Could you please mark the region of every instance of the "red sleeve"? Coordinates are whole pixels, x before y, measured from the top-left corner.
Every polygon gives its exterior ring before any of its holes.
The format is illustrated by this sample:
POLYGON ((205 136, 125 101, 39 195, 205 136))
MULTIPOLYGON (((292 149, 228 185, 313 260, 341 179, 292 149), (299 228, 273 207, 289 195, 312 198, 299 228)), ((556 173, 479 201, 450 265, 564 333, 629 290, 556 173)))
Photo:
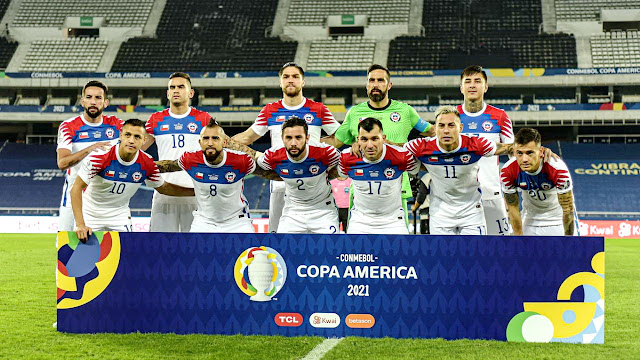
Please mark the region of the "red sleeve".
POLYGON ((262 168, 266 170, 273 170, 272 157, 273 159, 273 151, 270 149, 268 149, 258 159, 258 165, 262 168))
POLYGON ((178 164, 183 170, 187 170, 192 168, 192 167, 197 165, 197 160, 199 156, 200 151, 187 151, 182 154, 178 160, 178 164))
POLYGON ((474 136, 468 138, 472 146, 471 147, 476 154, 483 156, 490 156, 494 154, 496 150, 497 146, 494 142, 482 137, 474 136))
POLYGON ((512 122, 508 116, 506 112, 502 111, 498 126, 499 125, 501 130, 500 137, 501 141, 499 142, 506 144, 510 144, 514 142, 514 138, 512 122))
POLYGON ((147 121, 145 125, 145 130, 146 128, 147 133, 153 136, 154 134, 154 130, 156 121, 155 118, 155 114, 152 114, 147 121))
POLYGON ((335 147, 331 146, 326 146, 325 151, 326 158, 328 167, 333 167, 338 165, 340 158, 340 154, 335 147))
POLYGON ((512 159, 504 165, 501 171, 501 181, 503 192, 511 194, 516 192, 517 187, 515 183, 518 175, 519 170, 519 166, 515 158, 512 159))

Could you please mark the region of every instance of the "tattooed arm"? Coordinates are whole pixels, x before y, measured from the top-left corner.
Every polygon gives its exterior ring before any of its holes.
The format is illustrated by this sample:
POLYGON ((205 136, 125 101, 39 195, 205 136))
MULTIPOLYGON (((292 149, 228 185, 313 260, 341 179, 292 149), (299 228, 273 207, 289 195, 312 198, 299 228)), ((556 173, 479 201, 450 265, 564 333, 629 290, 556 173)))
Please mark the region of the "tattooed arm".
POLYGON ((156 161, 155 163, 158 167, 161 173, 172 172, 181 171, 182 169, 178 164, 178 160, 159 160, 161 161, 156 161))
POLYGON ((565 235, 574 235, 574 201, 572 191, 567 192, 562 194, 558 194, 558 200, 562 208, 563 214, 563 221, 564 231, 565 235))
POLYGON ((246 145, 245 145, 238 141, 234 140, 234 138, 227 138, 227 139, 226 143, 224 147, 228 149, 234 150, 246 153, 248 154, 255 160, 262 155, 262 153, 255 150, 246 145))
POLYGON ((495 154, 496 155, 512 155, 513 144, 509 144, 497 143, 497 148, 495 154))
POLYGON ((256 165, 255 169, 252 174, 269 180, 280 181, 284 180, 273 170, 266 170, 262 168, 258 165, 256 165))
POLYGON ((504 194, 505 200, 506 205, 509 218, 513 231, 514 235, 522 235, 522 223, 520 211, 520 201, 517 192, 512 194, 506 193, 504 194))

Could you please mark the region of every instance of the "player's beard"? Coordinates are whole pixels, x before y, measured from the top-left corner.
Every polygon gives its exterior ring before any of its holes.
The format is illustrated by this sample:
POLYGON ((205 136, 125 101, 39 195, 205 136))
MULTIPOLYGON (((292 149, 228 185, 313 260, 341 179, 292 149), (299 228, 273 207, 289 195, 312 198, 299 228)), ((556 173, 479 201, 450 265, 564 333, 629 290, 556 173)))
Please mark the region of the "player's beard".
POLYGON ((295 159, 296 158, 300 156, 306 147, 306 141, 305 143, 300 146, 301 147, 296 147, 295 150, 298 150, 297 154, 293 154, 292 151, 293 149, 286 148, 286 150, 290 157, 295 159))
POLYGON ((291 97, 295 97, 299 95, 301 91, 301 88, 295 87, 295 86, 293 87, 287 87, 285 88, 285 92, 286 96, 291 97))
POLYGON ((204 154, 207 161, 208 162, 212 164, 216 162, 222 153, 222 152, 214 148, 208 148, 204 150, 204 154), (212 150, 215 152, 211 153, 207 150, 212 150))
POLYGON ((93 119, 100 117, 103 111, 104 110, 96 107, 91 107, 87 109, 86 112, 90 118, 91 117, 93 119), (97 111, 93 113, 90 110, 93 108, 97 109, 97 111))
POLYGON ((380 91, 379 93, 373 93, 373 91, 369 92, 368 97, 374 102, 379 102, 383 100, 386 96, 387 92, 380 89, 376 89, 380 91))

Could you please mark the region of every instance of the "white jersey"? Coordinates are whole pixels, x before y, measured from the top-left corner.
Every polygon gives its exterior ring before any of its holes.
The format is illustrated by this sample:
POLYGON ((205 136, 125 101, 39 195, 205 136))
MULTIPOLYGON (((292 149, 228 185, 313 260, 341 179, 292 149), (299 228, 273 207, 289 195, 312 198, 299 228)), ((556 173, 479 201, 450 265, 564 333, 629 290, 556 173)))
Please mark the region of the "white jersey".
POLYGON ((391 217, 397 219, 398 210, 403 214, 402 199, 402 175, 405 171, 413 174, 417 173, 419 168, 414 156, 405 149, 391 145, 383 144, 382 156, 377 161, 371 162, 365 158, 353 156, 350 147, 342 151, 338 169, 341 177, 351 177, 354 192, 352 211, 373 219, 387 219, 391 217))
POLYGON ((464 218, 478 212, 483 212, 478 177, 479 160, 483 157, 494 156, 497 147, 495 143, 483 138, 460 135, 458 140, 459 146, 452 151, 447 151, 441 148, 436 137, 415 139, 405 144, 405 148, 424 164, 431 176, 431 184, 429 197, 430 203, 430 214, 436 214, 442 218, 450 218, 454 224, 456 219, 464 218))
MULTIPOLYGON (((146 122, 146 129, 148 133, 154 137, 158 150, 158 160, 177 160, 186 151, 195 151, 200 150, 199 139, 201 129, 207 125, 211 116, 206 112, 198 110, 194 108, 190 108, 185 114, 179 115, 174 114, 168 109, 152 114, 146 122)), ((191 179, 187 173, 183 171, 178 172, 164 173, 161 175, 164 180, 174 184, 189 188, 194 187, 191 179)), ((180 203, 191 202, 193 198, 189 197, 178 197, 168 196, 158 193, 154 195, 154 202, 158 201, 165 203, 180 203)))
MULTIPOLYGON (((470 113, 465 110, 463 105, 458 105, 458 109, 463 127, 462 133, 471 136, 480 136, 496 143, 510 144, 514 142, 514 137, 512 123, 505 111, 487 104, 483 102, 483 109, 475 113, 470 113)), ((491 158, 482 158, 478 161, 480 165, 479 169, 478 178, 482 192, 482 199, 489 200, 501 197, 500 173, 498 156, 491 158)))
POLYGON ((311 210, 319 203, 334 202, 330 184, 329 184, 327 171, 338 164, 340 155, 334 147, 323 143, 310 142, 306 146, 306 155, 303 159, 296 161, 291 159, 283 146, 269 148, 257 161, 259 166, 266 170, 273 170, 285 181, 285 207, 290 206, 311 210))
POLYGON ((83 162, 78 175, 88 186, 83 195, 83 215, 87 226, 106 227, 112 227, 130 224, 130 217, 129 200, 143 183, 154 188, 161 186, 164 182, 161 177, 158 169, 151 156, 139 150, 132 161, 126 162, 121 159, 118 150, 118 145, 114 145, 107 152, 89 155, 83 162))
MULTIPOLYGON (((76 153, 98 142, 110 141, 111 145, 115 145, 118 141, 123 124, 122 120, 114 116, 110 116, 102 115, 101 120, 96 123, 87 122, 84 118, 84 114, 66 120, 60 124, 58 131, 58 140, 57 149, 67 149, 72 153, 76 153)), ((65 173, 66 181, 69 189, 70 189, 80 168, 80 163, 69 168, 65 173)), ((70 204, 66 204, 66 197, 64 194, 62 206, 70 206, 70 204)))
POLYGON ((207 162, 202 151, 186 152, 180 157, 178 164, 192 179, 196 198, 198 205, 197 215, 214 224, 219 224, 241 217, 249 217, 248 208, 248 203, 243 193, 245 175, 251 174, 255 169, 255 162, 248 154, 224 149, 223 154, 223 159, 221 163, 214 165, 207 162))
POLYGON ((563 212, 558 200, 558 194, 566 193, 572 190, 572 184, 569 170, 564 161, 552 159, 548 162, 542 163, 537 172, 531 173, 521 170, 515 158, 505 164, 501 172, 502 187, 505 193, 514 194, 518 189, 522 195, 522 224, 529 226, 550 226, 563 224, 563 212))

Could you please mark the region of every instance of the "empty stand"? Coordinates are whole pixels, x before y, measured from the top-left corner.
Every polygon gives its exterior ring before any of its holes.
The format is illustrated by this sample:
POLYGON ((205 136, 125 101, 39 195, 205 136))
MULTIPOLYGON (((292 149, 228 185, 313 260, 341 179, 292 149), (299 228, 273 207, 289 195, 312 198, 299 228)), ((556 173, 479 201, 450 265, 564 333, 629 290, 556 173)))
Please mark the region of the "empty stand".
POLYGON ((62 27, 66 17, 72 17, 89 16, 106 18, 103 26, 122 27, 144 27, 153 6, 153 0, 139 0, 135 1, 123 0, 112 0, 108 1, 92 0, 79 1, 75 0, 59 0, 55 1, 41 0, 22 0, 17 13, 12 22, 13 26, 20 27, 62 27))
POLYGON ((307 66, 308 70, 362 70, 368 68, 373 62, 373 58, 376 44, 375 40, 356 36, 341 36, 334 39, 330 39, 314 40, 311 45, 307 66))
POLYGON ((509 67, 513 68, 532 67, 557 67, 564 68, 577 66, 576 46, 574 36, 565 34, 539 34, 539 28, 542 21, 540 0, 488 2, 471 2, 463 0, 424 1, 422 22, 425 29, 425 36, 399 37, 390 42, 388 62, 391 69, 434 69, 463 68, 470 64, 481 64, 486 67, 509 67))
POLYGON ((167 0, 164 10, 157 29, 157 38, 133 38, 122 44, 111 71, 158 71, 162 72, 183 71, 251 71, 278 70, 283 63, 294 60, 297 42, 283 42, 278 39, 265 37, 265 29, 273 24, 277 2, 259 2, 248 0, 221 0, 206 2, 197 1, 167 0))
POLYGON ((640 66, 640 33, 637 31, 614 31, 612 32, 607 32, 601 35, 595 35, 590 38, 593 67, 617 67, 640 66))
POLYGON ((37 40, 32 42, 24 61, 20 66, 20 71, 65 71, 69 72, 80 71, 96 71, 98 66, 107 47, 107 42, 96 38, 86 38, 76 38, 60 40, 37 40))
POLYGON ((352 0, 348 1, 340 0, 292 0, 289 9, 287 20, 287 25, 313 25, 320 26, 324 25, 328 15, 368 15, 369 24, 386 24, 407 23, 409 19, 411 0, 379 0, 374 2, 370 0, 352 0))
POLYGON ((600 9, 621 9, 640 8, 640 0, 584 0, 555 0, 556 17, 558 21, 600 21, 600 9))
POLYGON ((12 42, 3 37, 0 37, 0 70, 6 69, 6 68, 10 61, 18 45, 17 42, 12 42))

